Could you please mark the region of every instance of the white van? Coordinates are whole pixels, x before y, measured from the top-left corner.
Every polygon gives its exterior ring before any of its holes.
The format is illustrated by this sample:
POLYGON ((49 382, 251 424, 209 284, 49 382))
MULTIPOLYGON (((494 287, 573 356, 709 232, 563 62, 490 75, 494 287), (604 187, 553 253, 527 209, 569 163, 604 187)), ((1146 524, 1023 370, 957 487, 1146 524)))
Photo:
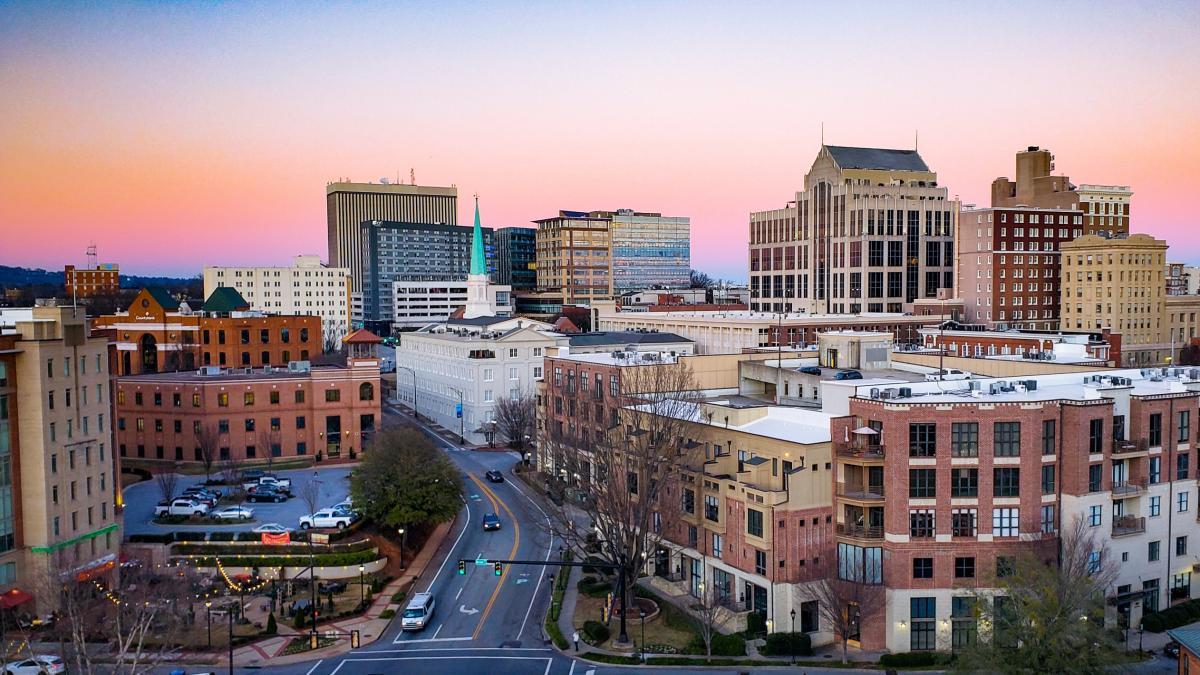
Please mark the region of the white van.
POLYGON ((424 629, 428 624, 435 608, 435 602, 431 593, 425 592, 414 595, 402 614, 401 625, 401 630, 415 630, 424 629))

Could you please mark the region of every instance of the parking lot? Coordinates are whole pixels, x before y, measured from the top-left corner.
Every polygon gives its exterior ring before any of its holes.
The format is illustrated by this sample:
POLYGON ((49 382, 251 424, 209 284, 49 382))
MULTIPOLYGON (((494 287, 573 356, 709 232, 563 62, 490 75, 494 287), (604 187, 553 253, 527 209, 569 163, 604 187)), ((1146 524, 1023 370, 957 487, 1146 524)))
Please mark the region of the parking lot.
MULTIPOLYGON (((276 523, 299 530, 299 518, 308 513, 307 505, 298 496, 281 503, 246 503, 254 512, 254 521, 223 524, 208 523, 200 524, 158 524, 153 522, 155 507, 162 498, 157 482, 149 479, 130 486, 124 490, 125 509, 124 513, 125 535, 160 533, 185 530, 244 531, 265 523, 276 523)), ((299 495, 305 484, 314 480, 318 481, 320 498, 317 505, 318 509, 331 506, 346 499, 349 494, 349 467, 337 467, 283 471, 276 472, 278 476, 292 479, 292 494, 299 495)), ((177 495, 187 488, 204 482, 204 476, 181 476, 176 487, 177 495)), ((219 486, 224 493, 231 486, 219 486)))

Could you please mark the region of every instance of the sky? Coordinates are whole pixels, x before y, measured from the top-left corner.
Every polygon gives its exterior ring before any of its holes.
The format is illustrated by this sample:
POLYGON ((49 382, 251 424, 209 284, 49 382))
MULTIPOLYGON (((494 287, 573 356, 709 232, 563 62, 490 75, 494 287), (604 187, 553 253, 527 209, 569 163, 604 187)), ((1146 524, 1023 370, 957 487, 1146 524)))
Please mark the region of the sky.
POLYGON ((478 194, 485 226, 514 226, 569 210, 629 208, 691 218, 693 266, 721 278, 746 280, 748 213, 782 206, 795 195, 824 138, 829 144, 908 148, 914 143, 952 196, 984 205, 994 177, 1013 175, 1015 152, 1033 144, 1051 149, 1072 182, 1132 185, 1132 229, 1168 239, 1171 259, 1200 263, 1195 194, 1200 178, 1200 3, 1192 2, 575 3, 337 2, 0 2, 0 264, 50 268, 84 264, 88 244, 127 273, 196 276, 204 265, 282 265, 301 252, 327 256, 325 184, 343 177, 359 181, 416 177, 417 184, 458 186, 461 222, 470 222, 471 194, 478 194))

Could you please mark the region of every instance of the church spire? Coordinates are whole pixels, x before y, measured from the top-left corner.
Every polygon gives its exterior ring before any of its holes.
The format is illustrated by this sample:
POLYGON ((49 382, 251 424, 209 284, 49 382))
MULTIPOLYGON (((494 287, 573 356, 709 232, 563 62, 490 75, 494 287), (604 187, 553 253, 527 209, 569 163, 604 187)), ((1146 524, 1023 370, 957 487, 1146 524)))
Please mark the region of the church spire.
POLYGON ((472 248, 469 274, 474 275, 487 275, 487 269, 482 231, 481 226, 478 200, 478 196, 475 194, 475 207, 472 248))

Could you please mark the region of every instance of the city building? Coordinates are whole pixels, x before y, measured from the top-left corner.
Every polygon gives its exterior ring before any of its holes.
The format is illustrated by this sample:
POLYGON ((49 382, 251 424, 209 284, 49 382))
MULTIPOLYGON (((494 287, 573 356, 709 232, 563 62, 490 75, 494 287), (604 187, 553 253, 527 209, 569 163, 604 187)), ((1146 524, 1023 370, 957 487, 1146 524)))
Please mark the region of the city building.
POLYGON ((589 304, 598 300, 610 300, 617 294, 650 286, 666 288, 688 288, 690 281, 690 219, 686 217, 665 217, 658 213, 644 213, 623 209, 616 211, 560 211, 556 217, 534 221, 538 224, 536 245, 537 290, 557 296, 562 304, 589 304))
POLYGON ((73 299, 86 298, 98 295, 114 294, 120 291, 119 278, 119 266, 114 263, 103 263, 89 269, 79 269, 72 265, 66 265, 64 273, 66 297, 73 299))
POLYGON ((1184 263, 1176 262, 1168 262, 1165 273, 1166 289, 1167 296, 1187 295, 1189 288, 1189 275, 1188 268, 1184 263))
MULTIPOLYGON (((384 331, 393 320, 394 299, 392 295, 394 281, 415 282, 465 282, 470 271, 473 237, 473 227, 449 225, 432 225, 386 221, 368 221, 361 224, 361 240, 363 247, 363 321, 384 331)), ((496 271, 492 228, 481 228, 488 274, 493 276, 496 271)))
POLYGON ((1122 366, 1163 364, 1170 351, 1170 337, 1168 332, 1164 275, 1167 243, 1144 234, 1135 234, 1121 238, 1111 238, 1089 234, 1061 244, 1062 260, 1061 290, 1062 326, 1064 330, 1108 330, 1122 335, 1122 366))
POLYGON ((1083 234, 1104 236, 1112 238, 1127 236, 1130 231, 1130 201, 1132 194, 1130 186, 1085 184, 1074 186, 1066 176, 1054 176, 1051 172, 1055 169, 1054 156, 1050 151, 1031 145, 1026 150, 1016 154, 1016 181, 998 177, 992 184, 992 207, 1030 207, 1080 211, 1082 215, 1083 234))
POLYGON ((748 287, 714 287, 666 290, 653 289, 625 292, 617 300, 623 311, 670 311, 685 307, 690 311, 748 310, 749 292, 748 287))
POLYGON ((351 328, 351 314, 350 295, 352 289, 349 268, 330 268, 322 264, 317 255, 297 255, 291 267, 205 267, 203 271, 204 296, 209 297, 218 287, 233 287, 247 302, 251 310, 268 314, 317 316, 321 318, 323 333, 332 343, 348 334, 351 328))
POLYGON ((195 369, 200 366, 239 367, 287 366, 290 361, 307 361, 322 353, 322 321, 318 316, 276 316, 254 311, 232 286, 217 287, 198 310, 178 301, 162 288, 146 288, 139 292, 125 312, 97 317, 92 324, 95 329, 108 329, 117 354, 114 374, 125 375, 195 369))
POLYGON ((671 356, 686 356, 694 354, 694 342, 673 333, 639 330, 641 331, 596 331, 569 335, 570 354, 601 353, 609 353, 620 351, 640 353, 644 352, 665 353, 671 356))
POLYGON ((1010 358, 1101 366, 1121 363, 1121 336, 1107 331, 1070 333, 1009 330, 988 330, 986 325, 953 324, 943 327, 918 329, 922 347, 936 351, 944 348, 947 355, 978 358, 1010 358))
POLYGON ((383 183, 358 183, 346 181, 327 183, 326 192, 329 265, 335 268, 349 268, 354 290, 362 288, 365 262, 361 224, 374 220, 422 224, 439 224, 452 226, 457 224, 457 188, 383 183))
POLYGON ((496 283, 510 286, 513 291, 533 291, 537 285, 536 258, 536 228, 508 227, 495 230, 494 234, 496 245, 496 283))
POLYGON ((113 451, 108 345, 104 338, 90 336, 82 307, 39 306, 0 310, 0 406, 0 590, 21 605, 16 611, 42 614, 57 608, 56 587, 64 574, 82 582, 116 567, 121 537, 116 509, 119 504, 119 471, 113 451))
POLYGON ((804 187, 782 208, 750 213, 750 309, 755 311, 842 314, 911 312, 916 300, 954 297, 954 239, 958 208, 916 150, 861 148, 823 145, 804 180, 804 187))
POLYGON ((642 330, 674 333, 693 341, 698 354, 738 353, 779 345, 778 335, 782 335, 782 345, 797 346, 816 343, 818 333, 829 330, 851 329, 892 332, 899 341, 915 342, 917 328, 937 324, 942 317, 951 318, 957 315, 959 306, 953 302, 935 303, 927 309, 932 313, 835 315, 792 313, 786 315, 760 311, 621 311, 611 302, 600 302, 593 305, 594 326, 603 331, 623 331, 642 330))
MULTIPOLYGON (((465 280, 451 282, 443 281, 392 281, 393 308, 391 325, 397 328, 412 328, 445 321, 468 303, 468 286, 465 280)), ((509 286, 489 284, 486 291, 490 314, 499 317, 511 316, 514 312, 512 294, 509 286)))
POLYGON ((367 446, 381 419, 380 363, 371 350, 357 351, 354 346, 374 346, 380 339, 360 329, 343 340, 352 349, 345 367, 294 363, 290 367, 226 368, 211 365, 198 370, 123 376, 116 378, 116 441, 120 457, 197 464, 208 454, 215 464, 228 459, 257 463, 272 459, 314 456, 318 461, 354 457, 367 446))
POLYGON ((963 301, 963 320, 1000 329, 1054 330, 1058 329, 1061 275, 1060 246, 1083 235, 1083 215, 1080 211, 1024 207, 992 207, 983 209, 965 208, 960 214, 958 236, 958 296, 963 301))

